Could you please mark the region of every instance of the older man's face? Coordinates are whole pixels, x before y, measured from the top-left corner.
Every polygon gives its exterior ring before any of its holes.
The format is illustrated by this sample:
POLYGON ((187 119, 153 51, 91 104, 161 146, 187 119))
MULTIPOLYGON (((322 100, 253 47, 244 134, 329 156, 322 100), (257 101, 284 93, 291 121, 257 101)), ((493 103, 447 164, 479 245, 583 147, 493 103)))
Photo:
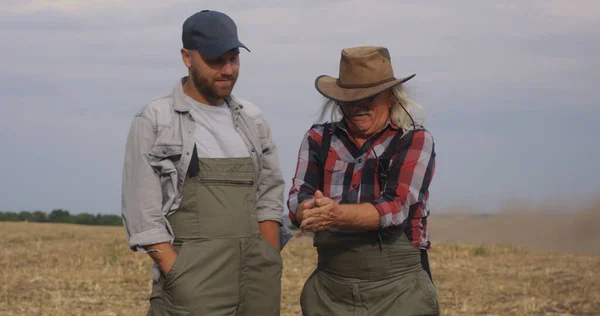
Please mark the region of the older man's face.
POLYGON ((390 115, 390 110, 392 106, 391 96, 389 91, 384 91, 374 97, 356 102, 346 103, 339 103, 341 109, 343 113, 351 133, 356 137, 368 138, 380 130, 384 127, 390 115))

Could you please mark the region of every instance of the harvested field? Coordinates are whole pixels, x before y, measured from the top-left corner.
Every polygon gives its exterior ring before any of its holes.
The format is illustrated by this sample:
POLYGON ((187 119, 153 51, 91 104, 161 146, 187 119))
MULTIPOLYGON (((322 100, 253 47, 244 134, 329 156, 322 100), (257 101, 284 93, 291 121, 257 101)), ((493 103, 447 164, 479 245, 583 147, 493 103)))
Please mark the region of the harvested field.
MULTIPOLYGON (((150 292, 150 259, 144 255, 128 251, 123 229, 119 227, 99 227, 62 224, 0 223, 0 315, 144 315, 148 306, 147 298, 150 292)), ((437 242, 430 254, 431 265, 439 293, 444 315, 599 315, 600 310, 600 256, 532 251, 511 247, 488 245, 475 245, 437 242)), ((284 268, 282 304, 282 315, 300 315, 298 299, 304 281, 313 270, 316 258, 310 237, 300 236, 290 242, 283 252, 284 268)))

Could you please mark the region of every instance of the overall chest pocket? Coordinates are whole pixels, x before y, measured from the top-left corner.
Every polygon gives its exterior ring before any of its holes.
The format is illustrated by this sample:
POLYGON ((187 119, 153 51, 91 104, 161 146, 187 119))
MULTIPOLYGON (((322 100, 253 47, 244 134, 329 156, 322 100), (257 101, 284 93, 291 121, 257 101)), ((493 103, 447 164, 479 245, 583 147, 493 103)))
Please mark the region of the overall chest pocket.
POLYGON ((197 195, 207 209, 219 210, 221 219, 231 216, 233 220, 245 210, 251 214, 255 213, 256 195, 254 166, 250 158, 200 158, 200 168, 199 175, 192 180, 196 183, 197 195))

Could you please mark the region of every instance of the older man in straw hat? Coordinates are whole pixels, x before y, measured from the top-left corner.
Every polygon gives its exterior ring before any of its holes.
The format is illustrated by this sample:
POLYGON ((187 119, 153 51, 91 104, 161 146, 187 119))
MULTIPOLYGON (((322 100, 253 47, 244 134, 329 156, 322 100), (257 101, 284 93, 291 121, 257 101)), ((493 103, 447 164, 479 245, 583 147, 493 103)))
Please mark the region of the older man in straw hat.
POLYGON ((318 252, 318 267, 304 285, 301 297, 303 315, 439 315, 437 291, 432 280, 427 257, 427 250, 430 246, 427 229, 429 187, 434 173, 435 163, 434 141, 430 133, 413 117, 418 105, 407 98, 401 84, 415 76, 395 78, 389 52, 385 47, 356 47, 342 50, 338 78, 319 76, 316 80, 316 88, 326 99, 321 115, 331 111, 333 123, 313 125, 302 140, 296 170, 288 202, 292 222, 304 231, 315 232, 314 243, 318 252))

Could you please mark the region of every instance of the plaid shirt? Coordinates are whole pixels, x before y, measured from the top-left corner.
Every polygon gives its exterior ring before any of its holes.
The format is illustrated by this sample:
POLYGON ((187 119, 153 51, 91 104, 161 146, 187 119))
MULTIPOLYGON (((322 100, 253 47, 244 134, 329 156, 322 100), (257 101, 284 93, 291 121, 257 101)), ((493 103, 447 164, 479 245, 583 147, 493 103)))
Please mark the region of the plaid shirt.
MULTIPOLYGON (((382 132, 368 140, 362 147, 358 148, 350 139, 343 120, 333 130, 330 140, 330 150, 324 168, 320 162, 324 124, 316 124, 306 133, 300 146, 297 167, 287 204, 290 211, 289 216, 293 224, 299 228, 295 215, 298 205, 304 201, 313 197, 315 190, 321 189, 324 195, 340 204, 370 203, 379 211, 381 232, 385 235, 395 227, 404 224, 404 230, 414 246, 423 249, 431 248, 427 228, 429 186, 434 174, 435 162, 434 139, 424 128, 418 128, 414 133, 410 145, 400 147, 390 160, 379 159, 390 144, 396 133, 405 133, 389 121, 382 132), (377 170, 382 167, 387 169, 387 180, 383 181, 381 187, 377 170), (324 185, 320 188, 321 178, 324 185)), ((398 140, 404 143, 406 134, 398 140)))

